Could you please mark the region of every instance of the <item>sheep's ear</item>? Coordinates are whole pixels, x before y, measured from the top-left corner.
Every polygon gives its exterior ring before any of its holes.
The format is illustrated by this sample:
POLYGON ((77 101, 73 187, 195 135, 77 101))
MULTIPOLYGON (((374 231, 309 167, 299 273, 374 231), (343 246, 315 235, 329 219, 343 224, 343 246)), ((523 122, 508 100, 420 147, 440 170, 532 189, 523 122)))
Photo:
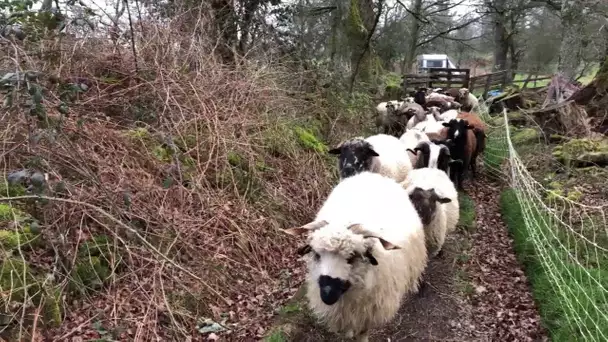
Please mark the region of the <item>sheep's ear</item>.
POLYGON ((409 148, 407 148, 407 151, 413 153, 411 154, 417 155, 417 151, 418 149, 416 148, 413 150, 409 148))
POLYGON ((377 266, 378 264, 378 262, 376 258, 372 255, 371 250, 372 249, 367 249, 364 254, 364 257, 368 259, 371 265, 377 266))
POLYGON ((303 247, 298 248, 297 253, 299 255, 304 255, 310 252, 311 252, 312 249, 310 245, 306 244, 308 245, 301 246, 303 247))
POLYGON ((437 202, 444 204, 449 203, 452 201, 450 198, 444 198, 438 197, 437 200, 437 202))
POLYGON ((365 236, 368 237, 374 237, 378 239, 381 243, 382 245, 385 250, 390 250, 398 249, 402 248, 385 240, 384 239, 377 236, 365 236))
POLYGON ((341 148, 339 147, 335 147, 337 148, 330 149, 328 152, 329 154, 334 155, 339 155, 341 152, 341 148))
POLYGON ((316 230, 328 224, 327 221, 323 220, 318 222, 314 221, 300 227, 289 228, 282 231, 290 235, 298 236, 311 231, 316 230))
POLYGON ((346 228, 350 230, 354 233, 356 234, 363 235, 365 239, 366 238, 377 238, 381 243, 384 249, 387 250, 400 249, 400 247, 385 240, 373 232, 371 232, 366 229, 360 224, 353 224, 349 226, 346 228))
POLYGON ((368 151, 368 155, 374 157, 378 157, 379 155, 373 148, 369 148, 368 151))
POLYGON ((442 125, 445 127, 450 127, 450 123, 446 122, 442 122, 442 125))

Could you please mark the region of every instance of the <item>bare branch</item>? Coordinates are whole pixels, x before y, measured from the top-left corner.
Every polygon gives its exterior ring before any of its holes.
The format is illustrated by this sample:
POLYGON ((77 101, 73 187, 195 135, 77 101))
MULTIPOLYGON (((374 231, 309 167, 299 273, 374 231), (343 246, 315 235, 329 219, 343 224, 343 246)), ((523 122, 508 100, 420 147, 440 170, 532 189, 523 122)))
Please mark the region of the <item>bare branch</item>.
POLYGON ((424 40, 420 42, 415 46, 419 47, 422 46, 431 42, 438 38, 446 38, 444 36, 452 32, 466 27, 480 20, 483 16, 479 16, 479 17, 474 18, 462 24, 452 27, 451 27, 436 34, 427 39, 424 40))

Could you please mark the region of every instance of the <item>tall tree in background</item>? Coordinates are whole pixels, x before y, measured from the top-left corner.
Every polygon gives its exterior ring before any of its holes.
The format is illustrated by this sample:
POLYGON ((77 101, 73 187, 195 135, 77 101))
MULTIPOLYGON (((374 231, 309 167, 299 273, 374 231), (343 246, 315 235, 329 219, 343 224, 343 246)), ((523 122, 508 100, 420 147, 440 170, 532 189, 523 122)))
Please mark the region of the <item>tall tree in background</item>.
POLYGON ((584 17, 585 10, 584 5, 581 0, 564 0, 561 5, 562 39, 559 55, 559 62, 558 69, 567 80, 575 80, 578 68, 581 62, 582 44, 584 37, 585 18, 584 17))

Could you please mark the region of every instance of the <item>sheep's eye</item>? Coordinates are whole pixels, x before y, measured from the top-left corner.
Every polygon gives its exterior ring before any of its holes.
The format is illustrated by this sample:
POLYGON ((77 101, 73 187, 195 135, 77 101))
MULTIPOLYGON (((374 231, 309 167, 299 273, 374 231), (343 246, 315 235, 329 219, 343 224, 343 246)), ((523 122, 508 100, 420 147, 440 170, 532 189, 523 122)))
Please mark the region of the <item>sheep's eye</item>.
POLYGON ((352 254, 347 260, 347 263, 350 264, 351 264, 357 259, 358 255, 358 254, 354 253, 356 254, 352 254))
POLYGON ((314 252, 314 259, 315 261, 319 261, 320 259, 320 255, 318 253, 314 252))

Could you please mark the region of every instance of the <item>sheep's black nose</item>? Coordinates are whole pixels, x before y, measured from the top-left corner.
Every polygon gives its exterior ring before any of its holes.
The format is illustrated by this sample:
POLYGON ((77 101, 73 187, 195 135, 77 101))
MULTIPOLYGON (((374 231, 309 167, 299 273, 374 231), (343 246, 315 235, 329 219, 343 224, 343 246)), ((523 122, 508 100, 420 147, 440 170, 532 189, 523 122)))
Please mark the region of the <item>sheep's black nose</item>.
POLYGON ((345 166, 342 170, 342 178, 345 178, 350 177, 356 174, 356 170, 354 167, 350 166, 346 167, 345 166))
POLYGON ((324 275, 319 278, 318 282, 320 290, 320 296, 323 302, 327 305, 332 305, 336 303, 340 298, 345 291, 350 287, 349 283, 338 278, 334 278, 329 276, 324 275))

